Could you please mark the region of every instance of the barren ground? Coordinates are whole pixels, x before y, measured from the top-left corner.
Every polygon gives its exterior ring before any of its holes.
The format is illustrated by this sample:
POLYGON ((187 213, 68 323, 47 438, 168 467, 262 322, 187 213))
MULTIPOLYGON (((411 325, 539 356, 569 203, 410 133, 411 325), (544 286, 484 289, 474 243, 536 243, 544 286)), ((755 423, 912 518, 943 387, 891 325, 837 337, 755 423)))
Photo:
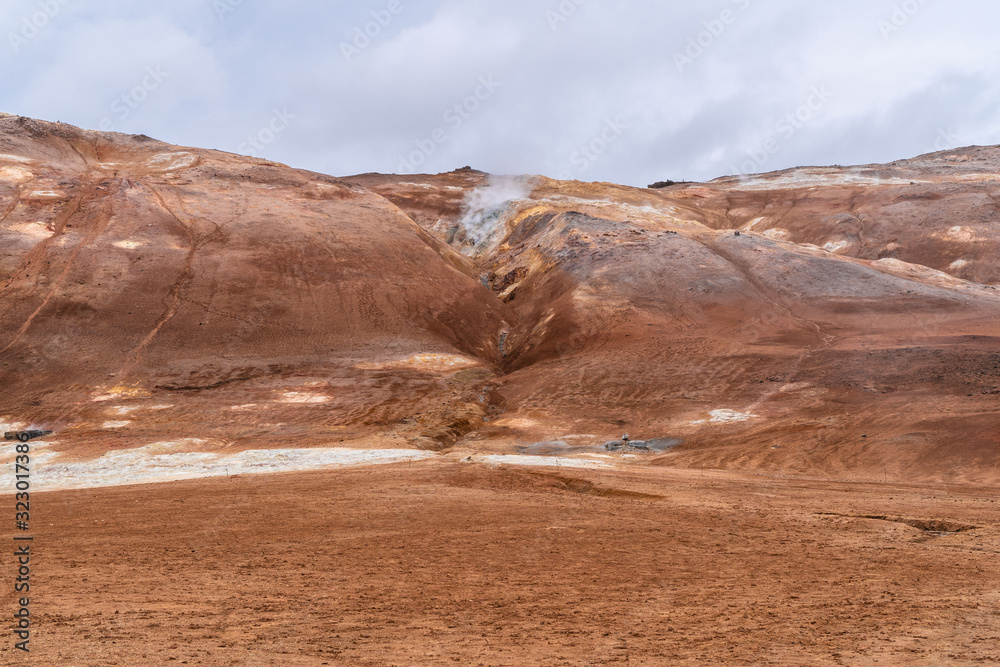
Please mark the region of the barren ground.
MULTIPOLYGON (((1000 538, 993 490, 970 487, 888 485, 637 467, 600 471, 513 468, 435 461, 335 471, 229 478, 39 494, 35 498, 33 663, 77 665, 390 665, 435 664, 491 665, 898 664, 928 665, 995 664, 1000 660, 1000 538), (939 536, 897 521, 855 517, 944 521, 952 531, 968 525, 977 529, 939 536)), ((11 641, 4 641, 0 662, 13 661, 11 641)), ((2 578, 9 581, 9 559, 4 559, 2 578)), ((14 603, 5 586, 3 609, 14 603)))
MULTIPOLYGON (((1000 664, 1000 552, 996 500, 1000 475, 1000 147, 969 147, 881 165, 801 169, 654 189, 529 177, 496 177, 467 167, 448 174, 335 178, 252 158, 0 114, 0 430, 52 430, 31 445, 32 661, 42 665, 387 665, 1000 664), (656 446, 626 455, 605 449, 625 433, 656 446)), ((15 612, 12 541, 0 563, 0 614, 15 612)), ((3 443, 0 493, 13 531, 13 442, 3 443)), ((18 661, 8 629, 0 663, 18 661)))

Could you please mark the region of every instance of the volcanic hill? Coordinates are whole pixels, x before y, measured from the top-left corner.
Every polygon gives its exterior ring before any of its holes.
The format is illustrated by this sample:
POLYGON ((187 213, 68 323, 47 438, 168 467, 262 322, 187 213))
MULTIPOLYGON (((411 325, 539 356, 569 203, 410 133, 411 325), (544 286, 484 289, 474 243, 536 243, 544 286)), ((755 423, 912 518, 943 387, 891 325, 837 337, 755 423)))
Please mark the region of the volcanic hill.
POLYGON ((445 454, 540 454, 608 460, 603 444, 624 434, 663 445, 621 460, 655 466, 756 470, 814 476, 996 482, 1000 476, 1000 147, 965 148, 882 165, 802 169, 655 189, 490 175, 467 168, 440 175, 365 175, 337 178, 222 152, 172 146, 147 137, 95 132, 14 116, 0 116, 0 419, 8 428, 35 426, 54 430, 52 451, 67 460, 87 461, 112 452, 182 441, 188 453, 319 447, 420 450, 445 454))

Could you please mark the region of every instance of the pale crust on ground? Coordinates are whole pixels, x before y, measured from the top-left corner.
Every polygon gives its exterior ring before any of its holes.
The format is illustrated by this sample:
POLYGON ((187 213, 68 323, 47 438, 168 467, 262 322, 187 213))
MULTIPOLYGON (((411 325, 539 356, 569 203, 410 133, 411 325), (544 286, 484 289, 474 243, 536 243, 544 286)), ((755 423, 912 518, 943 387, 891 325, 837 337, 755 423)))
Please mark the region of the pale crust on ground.
MULTIPOLYGON (((446 174, 335 178, 256 159, 4 115, 0 119, 0 430, 54 431, 32 443, 32 649, 40 664, 373 665, 998 664, 997 489, 1000 478, 1000 304, 999 147, 960 149, 885 165, 815 168, 651 189, 530 177, 495 177, 467 168, 446 174)), ((0 611, 14 609, 8 558, 0 560, 0 611)), ((0 459, 13 461, 15 441, 1 441, 0 459)))

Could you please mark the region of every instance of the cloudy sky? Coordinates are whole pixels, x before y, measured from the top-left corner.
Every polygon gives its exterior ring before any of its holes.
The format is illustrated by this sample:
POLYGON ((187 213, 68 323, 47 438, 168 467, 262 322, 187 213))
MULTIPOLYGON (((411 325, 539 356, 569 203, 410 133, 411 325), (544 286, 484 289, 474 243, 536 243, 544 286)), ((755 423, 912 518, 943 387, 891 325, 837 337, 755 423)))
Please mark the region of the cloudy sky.
POLYGON ((986 0, 846 0, 819 2, 796 0, 328 0, 170 0, 5 0, 0 7, 0 111, 102 129, 146 134, 169 142, 251 154, 334 175, 368 172, 440 172, 467 165, 496 173, 539 173, 555 177, 644 185, 662 179, 704 180, 731 173, 767 171, 803 164, 853 164, 888 161, 961 145, 1000 144, 1000 3, 986 0))

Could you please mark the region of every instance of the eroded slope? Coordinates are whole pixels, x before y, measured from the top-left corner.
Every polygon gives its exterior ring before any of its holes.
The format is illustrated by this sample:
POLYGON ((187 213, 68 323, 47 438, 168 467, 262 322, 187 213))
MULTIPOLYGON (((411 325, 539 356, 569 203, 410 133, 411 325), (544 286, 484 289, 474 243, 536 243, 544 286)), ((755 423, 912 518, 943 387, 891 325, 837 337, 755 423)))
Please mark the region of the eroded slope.
POLYGON ((540 453, 672 466, 752 468, 798 474, 994 480, 1000 470, 996 422, 1000 384, 1000 299, 996 288, 995 149, 969 149, 881 167, 802 170, 655 190, 524 177, 500 179, 468 168, 436 176, 364 175, 341 180, 264 161, 12 117, 0 117, 0 279, 4 429, 33 424, 57 430, 49 452, 61 466, 119 450, 134 458, 146 450, 173 456, 267 448, 356 447, 490 454, 540 453), (601 447, 624 433, 663 445, 625 460, 601 447))

